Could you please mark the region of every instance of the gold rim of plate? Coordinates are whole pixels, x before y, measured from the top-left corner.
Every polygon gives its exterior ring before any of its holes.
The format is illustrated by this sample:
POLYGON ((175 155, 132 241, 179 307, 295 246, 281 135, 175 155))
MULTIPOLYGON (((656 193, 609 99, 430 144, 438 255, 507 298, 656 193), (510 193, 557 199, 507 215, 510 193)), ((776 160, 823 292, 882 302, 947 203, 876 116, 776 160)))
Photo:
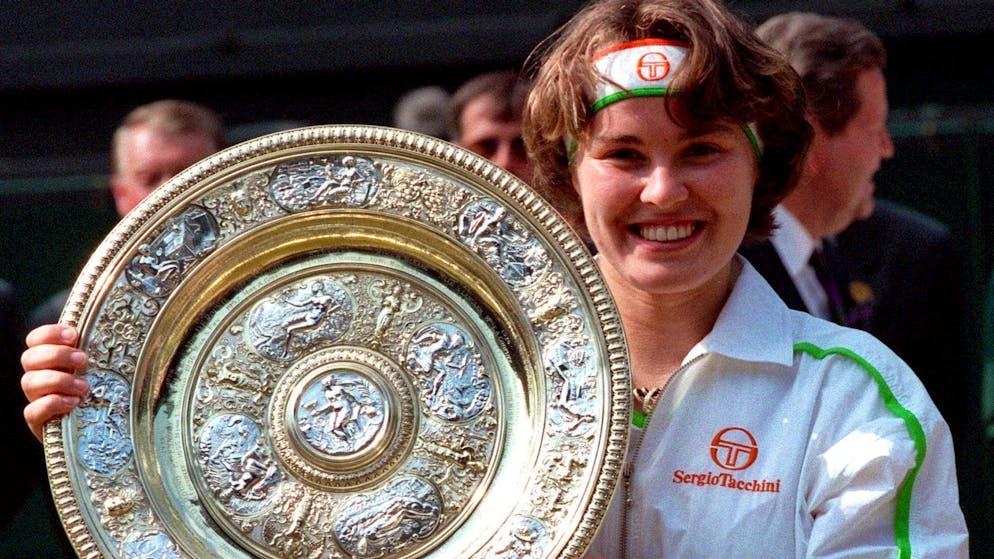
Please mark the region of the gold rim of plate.
POLYGON ((82 559, 147 557, 250 558, 580 557, 589 544, 606 511, 621 470, 629 426, 630 382, 626 345, 617 312, 589 252, 560 216, 523 182, 474 154, 427 136, 383 127, 317 126, 268 135, 224 150, 176 175, 118 224, 94 253, 77 280, 61 320, 80 329, 92 392, 73 413, 44 427, 45 452, 55 504, 74 548, 82 559))

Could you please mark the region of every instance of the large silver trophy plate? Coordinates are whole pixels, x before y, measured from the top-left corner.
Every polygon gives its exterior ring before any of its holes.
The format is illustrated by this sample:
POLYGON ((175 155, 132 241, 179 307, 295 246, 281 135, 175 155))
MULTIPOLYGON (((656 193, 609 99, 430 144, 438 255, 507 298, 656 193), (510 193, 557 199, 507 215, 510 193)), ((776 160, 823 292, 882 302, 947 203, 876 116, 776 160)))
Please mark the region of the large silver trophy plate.
POLYGON ((80 328, 92 392, 72 415, 46 425, 44 440, 51 485, 62 522, 79 556, 86 558, 513 558, 578 557, 590 542, 616 485, 626 443, 629 405, 628 361, 620 321, 589 253, 560 217, 521 181, 473 154, 426 136, 380 127, 325 126, 278 133, 232 147, 189 168, 154 193, 116 227, 94 254, 75 285, 62 320, 80 328))

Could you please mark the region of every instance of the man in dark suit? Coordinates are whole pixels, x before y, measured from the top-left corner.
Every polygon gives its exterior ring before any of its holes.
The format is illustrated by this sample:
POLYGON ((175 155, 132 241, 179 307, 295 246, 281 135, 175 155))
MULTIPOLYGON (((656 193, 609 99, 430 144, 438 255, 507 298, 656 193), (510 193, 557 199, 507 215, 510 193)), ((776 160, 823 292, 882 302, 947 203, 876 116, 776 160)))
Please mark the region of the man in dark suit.
POLYGON ((803 163, 798 184, 777 210, 778 229, 769 243, 746 249, 745 254, 774 285, 790 305, 837 322, 845 322, 845 291, 841 284, 830 285, 831 273, 821 267, 831 267, 831 245, 826 240, 840 233, 856 220, 868 218, 874 209, 874 176, 883 161, 893 156, 894 148, 886 127, 888 107, 883 69, 886 63, 886 52, 879 38, 855 21, 806 13, 793 12, 772 18, 757 29, 757 34, 785 56, 802 77, 807 90, 809 119, 815 131, 814 139, 803 163))
POLYGON ((887 55, 879 38, 857 22, 846 19, 796 12, 773 17, 758 28, 756 34, 785 55, 801 76, 809 93, 808 112, 816 134, 797 187, 776 210, 779 228, 770 241, 741 250, 791 307, 871 332, 907 361, 919 376, 952 429, 957 446, 963 449, 965 433, 974 429, 966 345, 964 288, 961 261, 947 227, 907 208, 873 200, 873 177, 881 162, 895 153, 886 128, 887 104, 883 71, 887 55), (818 249, 823 253, 820 261, 812 257, 818 249), (818 262, 828 267, 819 275, 818 262))
POLYGON ((876 209, 868 219, 856 222, 835 238, 836 257, 845 267, 849 282, 849 290, 862 310, 855 325, 872 333, 906 361, 923 382, 958 439, 974 427, 970 402, 977 388, 967 376, 973 365, 969 362, 965 326, 964 272, 962 261, 950 232, 946 226, 921 214, 893 203, 878 200, 876 209))
POLYGON ((886 128, 887 112, 886 86, 883 73, 887 55, 880 39, 853 20, 796 12, 773 17, 757 29, 758 36, 784 54, 803 79, 807 90, 809 118, 816 133, 797 187, 777 208, 778 229, 771 240, 740 250, 791 307, 873 333, 912 367, 949 424, 957 451, 960 474, 961 497, 972 534, 977 534, 979 514, 971 514, 977 463, 979 403, 976 394, 979 383, 969 358, 962 262, 947 227, 918 213, 891 203, 875 201, 873 177, 883 160, 892 157, 894 148, 886 128))
MULTIPOLYGON (((6 426, 5 446, 15 451, 37 447, 27 430, 19 427, 18 422, 23 422, 21 412, 26 402, 18 387, 21 371, 19 356, 24 349, 23 321, 18 305, 13 287, 7 282, 0 280, 0 376, 3 380, 0 392, 0 415, 6 426)), ((40 466, 40 453, 24 456, 19 453, 15 459, 0 460, 0 479, 5 480, 0 486, 0 532, 13 516, 16 510, 14 506, 23 496, 25 492, 24 484, 14 481, 21 479, 22 475, 40 466)))

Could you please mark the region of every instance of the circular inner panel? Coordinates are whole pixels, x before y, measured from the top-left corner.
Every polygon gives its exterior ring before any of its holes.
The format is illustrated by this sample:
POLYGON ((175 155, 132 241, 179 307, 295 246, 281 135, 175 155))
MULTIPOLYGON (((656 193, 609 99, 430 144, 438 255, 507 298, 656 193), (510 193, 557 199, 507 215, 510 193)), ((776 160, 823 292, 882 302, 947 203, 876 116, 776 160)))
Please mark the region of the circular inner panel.
MULTIPOLYGON (((242 547, 275 557, 293 556, 281 534, 293 531, 308 548, 325 548, 329 557, 380 557, 385 550, 418 549, 430 545, 472 511, 501 456, 501 382, 494 372, 510 368, 493 321, 474 303, 419 268, 393 256, 345 252, 301 257, 249 282, 218 307, 189 343, 175 369, 174 399, 186 402, 186 420, 175 414, 169 420, 187 423, 187 442, 175 449, 188 455, 195 492, 211 517, 242 547), (305 506, 314 521, 295 525, 296 506, 305 506), (333 541, 328 539, 330 526, 336 527, 333 541)), ((167 472, 166 484, 180 483, 167 472)))
POLYGON ((390 407, 384 392, 365 374, 347 369, 322 373, 309 380, 293 403, 293 415, 288 419, 296 440, 303 441, 308 449, 332 462, 337 459, 360 456, 370 447, 374 440, 381 439, 390 418, 390 407))

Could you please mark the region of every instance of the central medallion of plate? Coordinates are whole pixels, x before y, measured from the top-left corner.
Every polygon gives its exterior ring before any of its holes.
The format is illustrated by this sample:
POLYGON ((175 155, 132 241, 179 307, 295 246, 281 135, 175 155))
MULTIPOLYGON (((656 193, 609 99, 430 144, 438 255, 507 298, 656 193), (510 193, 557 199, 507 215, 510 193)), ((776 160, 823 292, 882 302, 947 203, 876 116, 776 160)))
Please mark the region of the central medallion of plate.
POLYGON ((341 490, 373 484, 392 471, 407 455, 420 426, 415 410, 414 389, 402 367, 379 351, 352 345, 320 349, 294 363, 277 383, 270 412, 274 445, 283 462, 302 479, 331 490, 341 490))
POLYGON ((373 380, 360 372, 342 370, 319 374, 305 385, 299 397, 294 399, 293 415, 287 418, 296 435, 305 441, 310 449, 329 459, 358 456, 382 435, 389 416, 389 408, 384 400, 385 396, 373 380))

